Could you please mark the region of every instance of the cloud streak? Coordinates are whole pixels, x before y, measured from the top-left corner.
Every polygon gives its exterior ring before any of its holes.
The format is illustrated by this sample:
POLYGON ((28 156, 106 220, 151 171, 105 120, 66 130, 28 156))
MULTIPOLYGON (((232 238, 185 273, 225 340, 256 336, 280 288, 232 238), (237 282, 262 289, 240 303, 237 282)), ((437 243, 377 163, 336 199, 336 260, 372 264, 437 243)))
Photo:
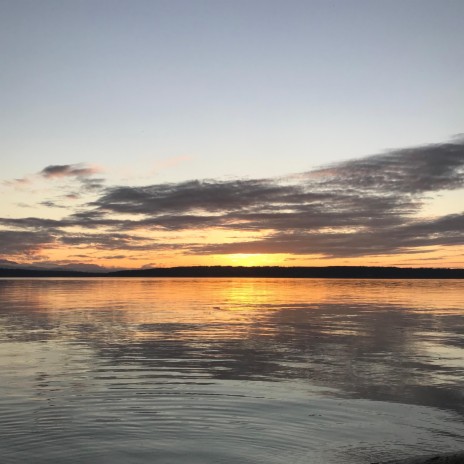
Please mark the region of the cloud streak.
POLYGON ((68 177, 85 178, 90 176, 101 172, 101 168, 94 166, 86 166, 82 164, 76 164, 72 165, 50 165, 45 168, 38 174, 45 178, 48 179, 68 177))
POLYGON ((325 184, 367 192, 374 191, 385 193, 391 192, 401 194, 418 194, 446 189, 447 190, 462 188, 464 180, 463 151, 463 141, 459 143, 450 143, 438 145, 433 145, 397 150, 389 153, 341 163, 331 168, 312 172, 308 175, 328 176, 325 184))
MULTIPOLYGON (((21 250, 21 243, 14 238, 14 230, 27 234, 40 232, 36 239, 28 234, 24 250, 31 250, 54 241, 70 247, 86 245, 98 249, 129 251, 134 250, 172 250, 195 255, 250 253, 282 253, 298 255, 314 255, 337 258, 414 253, 421 247, 432 246, 463 245, 464 218, 462 213, 425 219, 419 215, 425 200, 436 192, 464 188, 464 140, 457 139, 450 143, 427 145, 396 150, 381 154, 344 162, 296 175, 271 179, 201 180, 140 186, 115 186, 104 188, 96 199, 60 220, 37 218, 0 219, 0 223, 15 245, 1 251, 7 256, 12 256, 21 250), (258 234, 258 238, 210 243, 206 241, 194 243, 186 242, 173 244, 164 237, 168 231, 195 231, 213 229, 231 233, 237 231, 258 234), (156 239, 156 233, 163 233, 164 240, 156 239)), ((77 177, 97 189, 103 188, 98 180, 89 177, 98 171, 82 165, 52 165, 42 169, 41 174, 44 178, 77 177)))
POLYGON ((20 255, 22 257, 33 258, 45 247, 54 245, 55 239, 53 233, 46 231, 36 231, 32 226, 30 230, 0 230, 0 256, 4 259, 8 256, 16 256, 20 255))
POLYGON ((289 231, 272 233, 263 239, 250 242, 241 242, 195 246, 190 249, 191 253, 206 254, 267 253, 287 253, 299 255, 312 254, 319 254, 330 258, 370 256, 375 255, 390 255, 396 253, 413 253, 418 247, 456 245, 463 245, 464 215, 450 215, 435 220, 419 221, 390 228, 366 229, 355 232, 342 233, 336 231, 328 233, 305 231, 289 231))
MULTIPOLYGON (((106 181, 101 178, 96 178, 95 175, 101 173, 103 169, 95 165, 81 163, 79 164, 55 165, 47 166, 37 173, 14 179, 3 181, 3 185, 7 187, 11 187, 22 190, 29 190, 33 189, 35 195, 37 192, 37 184, 58 180, 65 180, 74 182, 66 182, 73 184, 73 191, 64 195, 64 198, 71 199, 75 199, 79 198, 81 194, 98 192, 102 190, 106 181)), ((45 206, 48 203, 50 207, 62 207, 54 201, 48 200, 44 200, 40 203, 45 206)))

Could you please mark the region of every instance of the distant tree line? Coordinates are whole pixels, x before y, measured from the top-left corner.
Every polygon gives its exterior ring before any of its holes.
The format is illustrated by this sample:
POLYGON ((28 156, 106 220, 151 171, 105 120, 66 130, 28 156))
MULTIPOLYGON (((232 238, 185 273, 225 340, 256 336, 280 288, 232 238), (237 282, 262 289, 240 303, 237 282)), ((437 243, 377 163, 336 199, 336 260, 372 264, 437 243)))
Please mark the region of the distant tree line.
POLYGON ((0 277, 186 277, 211 278, 215 277, 260 278, 340 278, 347 279, 352 278, 363 279, 464 279, 464 269, 436 268, 413 268, 354 266, 304 267, 284 267, 274 266, 252 267, 218 266, 191 266, 187 267, 155 268, 149 269, 127 270, 97 273, 62 270, 46 270, 11 268, 0 269, 0 277))

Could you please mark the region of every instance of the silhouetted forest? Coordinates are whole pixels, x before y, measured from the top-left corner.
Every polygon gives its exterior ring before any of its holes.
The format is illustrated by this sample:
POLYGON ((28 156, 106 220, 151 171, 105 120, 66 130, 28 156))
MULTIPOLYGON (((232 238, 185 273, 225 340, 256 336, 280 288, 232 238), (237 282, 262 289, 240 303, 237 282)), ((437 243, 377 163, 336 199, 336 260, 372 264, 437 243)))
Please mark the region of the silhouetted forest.
POLYGON ((260 278, 346 278, 369 279, 464 279, 464 269, 432 268, 369 267, 353 266, 305 267, 282 267, 274 266, 252 267, 217 266, 192 266, 190 267, 156 268, 148 269, 126 270, 98 273, 58 270, 19 269, 20 268, 0 269, 0 277, 185 277, 210 278, 215 277, 260 278))

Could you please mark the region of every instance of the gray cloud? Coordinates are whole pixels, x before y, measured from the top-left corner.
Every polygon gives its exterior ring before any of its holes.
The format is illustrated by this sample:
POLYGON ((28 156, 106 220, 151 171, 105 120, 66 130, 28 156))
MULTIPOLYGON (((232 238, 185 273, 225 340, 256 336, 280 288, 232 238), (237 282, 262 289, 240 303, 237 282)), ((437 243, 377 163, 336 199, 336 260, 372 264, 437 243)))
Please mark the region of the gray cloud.
POLYGON ((28 217, 26 218, 0 218, 0 224, 7 227, 12 228, 20 229, 39 230, 54 231, 56 234, 56 231, 66 225, 66 222, 57 220, 40 218, 34 217, 28 217))
POLYGON ((116 187, 108 189, 93 205, 104 211, 153 215, 167 212, 184 214, 194 211, 221 213, 225 211, 270 210, 288 208, 300 210, 304 207, 312 206, 331 211, 353 209, 357 213, 363 210, 383 212, 397 207, 417 209, 417 205, 412 196, 434 191, 462 188, 464 183, 464 143, 450 143, 441 145, 431 145, 401 150, 342 163, 300 175, 292 184, 292 178, 224 181, 193 181, 175 184, 163 184, 140 187, 116 187))
MULTIPOLYGON (((66 178, 76 180, 79 184, 78 186, 74 185, 71 192, 64 193, 61 197, 69 200, 73 200, 77 199, 83 194, 89 193, 94 194, 101 191, 104 187, 105 183, 105 179, 93 177, 96 174, 101 172, 100 168, 94 166, 82 164, 75 164, 71 165, 51 165, 46 167, 37 174, 46 179, 55 179, 66 178)), ((52 201, 55 207, 67 207, 66 204, 62 205, 56 201, 52 201)))
POLYGON ((23 178, 19 178, 11 180, 3 181, 3 185, 11 187, 23 187, 28 186, 31 184, 31 180, 29 178, 25 177, 23 178))
MULTIPOLYGON (((84 191, 91 192, 95 192, 99 191, 104 188, 105 183, 105 179, 99 178, 94 178, 88 179, 90 178, 80 178, 81 186, 84 191)), ((71 194, 66 196, 68 198, 72 199, 76 198, 75 194, 71 194)))
POLYGON ((50 178, 71 177, 85 178, 94 174, 100 172, 100 169, 92 166, 87 166, 80 164, 74 164, 72 165, 50 165, 46 167, 39 173, 42 177, 50 179, 50 178))
MULTIPOLYGON (((88 245, 99 249, 118 250, 166 250, 175 248, 186 253, 200 254, 219 253, 273 253, 320 254, 329 257, 365 256, 403 252, 413 253, 419 247, 430 245, 463 245, 463 215, 452 215, 430 219, 416 219, 424 200, 434 192, 464 188, 464 140, 456 139, 451 143, 413 147, 341 163, 297 175, 272 179, 209 180, 150 185, 141 187, 117 186, 104 189, 99 198, 59 221, 39 218, 0 219, 0 223, 6 230, 35 231, 52 234, 59 242, 69 246, 88 245), (171 244, 132 235, 134 229, 173 231, 218 228, 228 230, 261 231, 262 239, 237 243, 201 244, 171 244), (85 232, 78 234, 64 231, 71 226, 83 228, 85 232)), ((92 173, 76 164, 46 167, 42 172, 46 176, 78 176, 90 188, 102 189, 101 180, 86 177, 92 173)))
POLYGON ((282 186, 271 180, 247 180, 219 181, 209 180, 201 181, 197 180, 175 184, 162 184, 143 187, 117 187, 109 189, 94 205, 100 210, 123 213, 132 213, 149 214, 167 212, 185 212, 199 210, 205 212, 221 212, 232 209, 242 209, 258 203, 263 204, 272 204, 275 198, 288 203, 295 203, 299 200, 296 195, 300 193, 298 186, 282 186))
POLYGON ((10 230, 0 230, 0 254, 4 256, 10 256, 21 255, 25 257, 32 257, 45 246, 54 244, 55 240, 53 233, 45 231, 41 232, 10 230))
POLYGON ((327 257, 353 257, 373 255, 385 255, 403 252, 413 253, 418 247, 431 246, 462 245, 464 241, 462 232, 464 228, 464 214, 447 216, 434 220, 412 222, 390 228, 364 229, 359 231, 346 233, 337 232, 325 233, 306 231, 293 231, 275 232, 260 240, 230 243, 205 245, 195 245, 189 248, 190 253, 206 254, 262 253, 321 254, 327 257))
POLYGON ((464 141, 459 142, 424 146, 393 151, 389 153, 341 163, 331 168, 310 172, 310 177, 327 175, 328 178, 322 182, 328 188, 335 186, 366 191, 378 191, 416 194, 444 189, 449 190, 463 187, 464 179, 464 141))
MULTIPOLYGON (((160 251, 175 250, 180 246, 142 236, 135 236, 130 234, 116 233, 110 233, 100 232, 98 233, 68 233, 64 234, 59 238, 59 242, 64 245, 72 247, 79 246, 89 246, 95 250, 102 250, 123 252, 132 251, 160 251)), ((119 253, 116 255, 110 255, 112 260, 115 256, 125 257, 119 253)))
POLYGON ((63 205, 61 205, 51 200, 47 200, 39 203, 40 205, 51 208, 67 208, 63 205))

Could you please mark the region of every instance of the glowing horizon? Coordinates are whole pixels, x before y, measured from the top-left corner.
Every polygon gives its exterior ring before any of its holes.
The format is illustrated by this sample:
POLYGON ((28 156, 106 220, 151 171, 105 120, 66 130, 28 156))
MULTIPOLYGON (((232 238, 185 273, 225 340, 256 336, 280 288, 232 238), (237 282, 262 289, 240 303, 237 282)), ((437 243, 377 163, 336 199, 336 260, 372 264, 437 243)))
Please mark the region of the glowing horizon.
POLYGON ((297 175, 263 179, 206 180, 136 186, 124 185, 107 185, 101 169, 97 171, 84 164, 46 166, 34 176, 4 182, 3 188, 11 193, 56 195, 53 202, 45 200, 23 208, 40 209, 40 215, 0 218, 4 263, 12 261, 22 265, 47 266, 63 265, 84 269, 94 266, 106 268, 130 268, 211 265, 262 266, 268 265, 293 266, 355 265, 425 267, 461 267, 464 249, 462 232, 463 214, 457 201, 440 214, 438 197, 446 192, 447 199, 462 196, 464 173, 464 141, 425 145, 343 162, 297 175))

